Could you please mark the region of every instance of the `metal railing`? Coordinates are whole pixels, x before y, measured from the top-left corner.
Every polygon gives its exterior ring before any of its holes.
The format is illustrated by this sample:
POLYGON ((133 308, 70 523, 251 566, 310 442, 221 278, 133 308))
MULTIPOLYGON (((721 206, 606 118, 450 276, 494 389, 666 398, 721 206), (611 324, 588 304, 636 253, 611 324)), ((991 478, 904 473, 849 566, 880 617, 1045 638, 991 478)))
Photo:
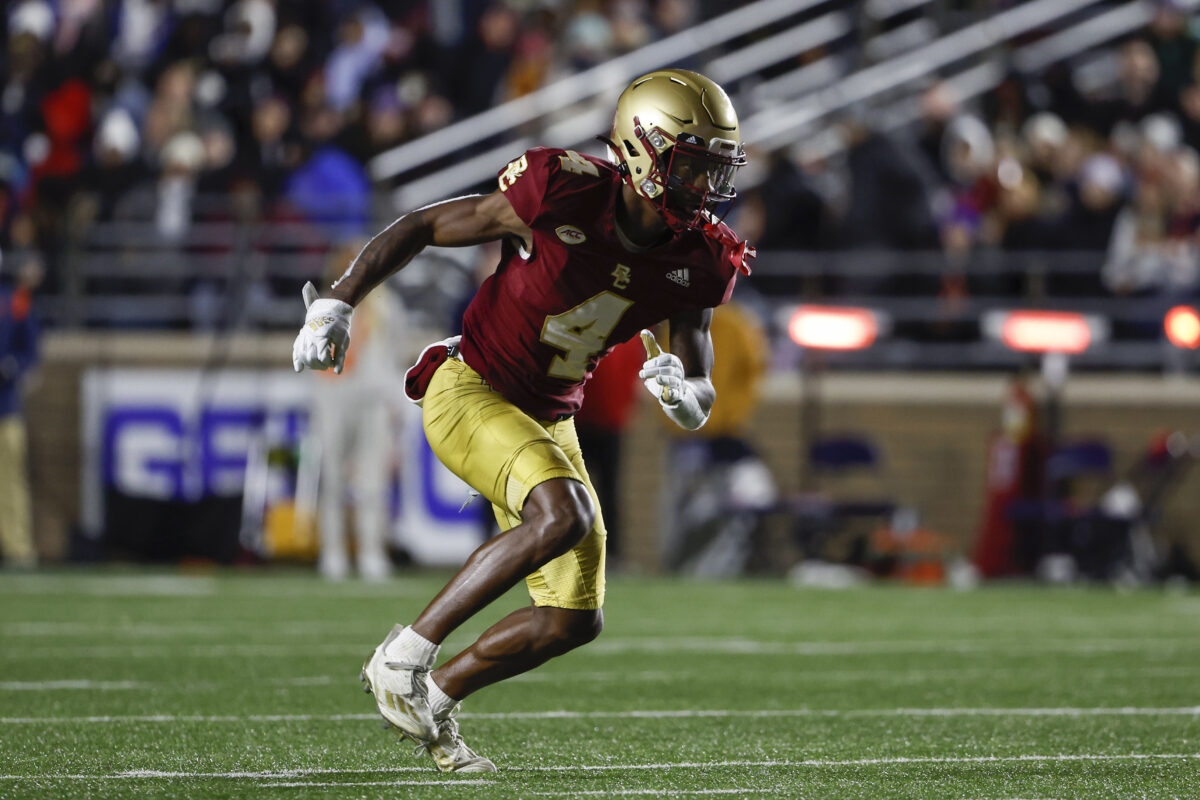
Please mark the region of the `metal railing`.
MULTIPOLYGON (((621 87, 640 72, 708 52, 753 30, 765 37, 708 61, 700 68, 729 85, 804 52, 826 46, 855 32, 854 20, 842 6, 830 4, 828 13, 775 30, 783 21, 806 10, 820 11, 823 1, 801 0, 788 4, 762 0, 621 57, 382 154, 371 165, 377 179, 405 178, 391 198, 398 211, 465 191, 488 179, 501 164, 533 145, 578 146, 608 127, 611 101, 621 87), (426 169, 432 162, 456 154, 463 156, 431 172, 426 169), (499 139, 482 152, 463 152, 468 145, 499 139), (580 113, 562 117, 565 108, 574 108, 580 113)), ((898 92, 904 96, 892 104, 910 107, 898 117, 912 120, 914 85, 946 69, 958 70, 950 78, 966 99, 993 88, 1003 76, 1004 66, 993 58, 995 48, 1064 21, 1071 25, 1037 42, 1022 47, 1012 63, 1024 70, 1037 70, 1146 24, 1150 13, 1143 0, 1133 0, 1113 9, 1101 0, 1031 0, 937 37, 933 26, 925 23, 903 38, 891 31, 881 36, 897 38, 892 58, 848 72, 852 58, 832 50, 817 60, 754 84, 734 100, 751 113, 742 115, 745 138, 764 152, 780 150, 817 135, 834 115, 852 106, 874 103, 898 92)), ((923 3, 879 3, 875 13, 892 14, 923 3)), ((1186 11, 1200 7, 1200 0, 1181 0, 1186 11)))
MULTIPOLYGON (((867 307, 891 320, 894 334, 869 352, 834 357, 834 361, 857 365, 940 368, 1008 366, 1020 360, 983 339, 978 320, 991 311, 1019 308, 1073 311, 1100 316, 1113 325, 1114 338, 1079 360, 1086 367, 1160 369, 1169 351, 1162 344, 1161 319, 1170 306, 1189 299, 1166 292, 1123 297, 1109 293, 1100 280, 1105 253, 978 252, 965 261, 953 261, 941 252, 849 251, 819 252, 775 251, 764 250, 740 293, 771 321, 779 310, 804 302, 867 307)), ((195 224, 181 241, 168 243, 155 238, 146 224, 99 224, 62 260, 63 273, 53 289, 38 297, 37 311, 48 325, 64 328, 187 329, 201 331, 290 330, 302 316, 298 287, 329 273, 335 245, 344 229, 291 223, 243 225, 229 223, 195 224)), ((388 284, 409 306, 418 328, 445 328, 473 290, 471 259, 465 251, 430 249, 388 284)))
MULTIPOLYGON (((789 5, 763 0, 612 60, 599 67, 562 80, 528 95, 381 154, 370 164, 373 177, 385 179, 404 174, 408 177, 392 194, 393 207, 399 212, 466 191, 492 175, 504 163, 536 144, 580 148, 611 127, 612 107, 619 93, 633 78, 653 69, 669 66, 687 57, 702 53, 748 32, 768 30, 771 24, 825 4, 830 0, 795 0, 789 5), (468 145, 483 142, 524 124, 539 131, 536 136, 514 135, 482 152, 463 151, 468 145), (461 158, 426 175, 416 174, 432 161, 458 152, 461 158), (564 116, 566 108, 575 112, 564 116)), ((853 30, 852 18, 845 10, 835 10, 733 51, 703 65, 703 70, 725 84, 755 74, 764 68, 846 36, 853 30)))
POLYGON ((542 117, 556 113, 565 107, 619 90, 639 74, 683 60, 821 4, 828 0, 759 0, 576 74, 563 78, 526 95, 462 120, 428 135, 380 154, 369 165, 371 176, 378 180, 385 180, 542 117))

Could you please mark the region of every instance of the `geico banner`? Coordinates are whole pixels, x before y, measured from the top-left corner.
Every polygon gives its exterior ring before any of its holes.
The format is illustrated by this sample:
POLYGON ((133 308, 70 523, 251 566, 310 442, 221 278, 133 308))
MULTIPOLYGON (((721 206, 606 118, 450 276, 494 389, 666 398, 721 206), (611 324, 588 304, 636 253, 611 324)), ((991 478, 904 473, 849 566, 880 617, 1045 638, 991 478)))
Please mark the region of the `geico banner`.
MULTIPOLYGON (((82 383, 82 521, 86 532, 99 537, 104 525, 104 497, 109 488, 129 496, 168 500, 196 500, 210 495, 235 496, 245 492, 247 463, 262 463, 267 449, 295 451, 309 434, 308 419, 314 376, 285 370, 225 370, 209 372, 188 369, 94 368, 85 372, 82 383)), ((421 432, 420 411, 402 400, 393 409, 400 423, 394 444, 400 467, 392 488, 393 536, 396 543, 407 549, 420 564, 458 564, 481 542, 486 503, 477 500, 462 511, 469 489, 434 457, 421 432)), ((280 489, 280 481, 270 482, 276 495, 295 491, 294 479, 280 489)))

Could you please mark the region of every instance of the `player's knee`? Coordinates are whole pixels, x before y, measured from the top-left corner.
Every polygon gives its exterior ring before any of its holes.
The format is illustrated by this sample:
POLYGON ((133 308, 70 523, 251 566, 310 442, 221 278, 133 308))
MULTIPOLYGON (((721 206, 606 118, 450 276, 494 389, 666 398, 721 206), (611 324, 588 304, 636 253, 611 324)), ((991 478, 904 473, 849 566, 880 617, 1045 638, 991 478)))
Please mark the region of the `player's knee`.
POLYGON ((576 647, 594 641, 602 632, 604 624, 602 610, 579 612, 579 616, 575 626, 571 633, 571 639, 576 647))
POLYGON ((580 610, 549 608, 542 608, 543 623, 542 630, 547 645, 550 649, 563 653, 588 643, 596 639, 603 629, 603 615, 601 610, 580 610))
POLYGON ((564 479, 544 483, 537 489, 547 488, 539 493, 535 506, 541 536, 546 546, 546 554, 550 559, 566 553, 584 539, 592 529, 595 522, 596 512, 592 499, 583 484, 574 480, 564 479))

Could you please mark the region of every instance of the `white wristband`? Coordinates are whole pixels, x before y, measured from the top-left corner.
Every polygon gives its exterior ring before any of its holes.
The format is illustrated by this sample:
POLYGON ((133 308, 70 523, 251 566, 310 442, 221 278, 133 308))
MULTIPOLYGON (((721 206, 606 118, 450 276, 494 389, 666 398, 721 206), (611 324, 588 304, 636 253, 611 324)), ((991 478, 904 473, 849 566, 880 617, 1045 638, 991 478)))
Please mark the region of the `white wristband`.
POLYGON ((682 397, 675 403, 669 405, 660 401, 665 414, 675 423, 688 430, 697 430, 706 423, 709 413, 701 407, 696 393, 690 384, 690 379, 684 381, 682 385, 682 397))

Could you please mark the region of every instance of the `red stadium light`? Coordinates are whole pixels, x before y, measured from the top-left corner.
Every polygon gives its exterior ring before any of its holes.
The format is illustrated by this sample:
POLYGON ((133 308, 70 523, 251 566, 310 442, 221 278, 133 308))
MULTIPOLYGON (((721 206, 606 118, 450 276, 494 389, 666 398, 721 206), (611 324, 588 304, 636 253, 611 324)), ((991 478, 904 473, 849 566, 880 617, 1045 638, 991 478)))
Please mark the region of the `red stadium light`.
POLYGON ((879 332, 879 325, 874 313, 866 309, 858 308, 802 305, 792 313, 788 325, 789 337, 798 345, 806 348, 845 351, 865 349, 873 344, 879 332))
POLYGON ((1181 349, 1197 349, 1200 345, 1200 315, 1194 307, 1180 305, 1170 309, 1164 317, 1164 330, 1170 342, 1181 349))
POLYGON ((1026 311, 1013 311, 1006 314, 1000 330, 1000 338, 1008 348, 1022 352, 1079 354, 1087 350, 1093 339, 1092 326, 1085 315, 1070 312, 1026 311))

